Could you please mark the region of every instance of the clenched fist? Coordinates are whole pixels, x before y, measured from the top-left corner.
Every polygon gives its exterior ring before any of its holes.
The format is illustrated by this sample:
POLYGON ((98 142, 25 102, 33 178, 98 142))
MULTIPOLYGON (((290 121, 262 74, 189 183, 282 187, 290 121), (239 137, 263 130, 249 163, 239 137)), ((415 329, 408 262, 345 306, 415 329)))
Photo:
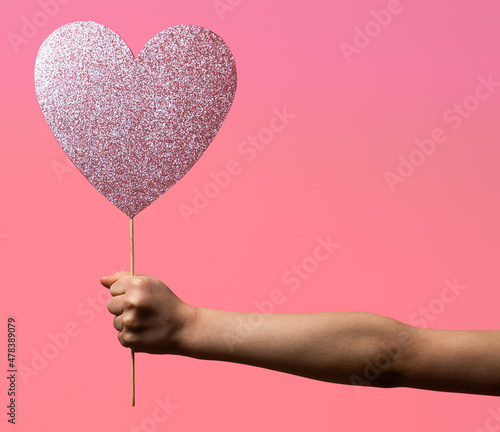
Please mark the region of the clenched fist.
POLYGON ((178 354, 200 359, 226 361, 256 366, 329 382, 384 387, 409 387, 440 391, 468 393, 500 396, 500 331, 459 331, 416 328, 387 317, 372 313, 339 311, 335 312, 264 314, 224 311, 193 307, 183 302, 161 281, 149 276, 132 276, 126 272, 121 272, 101 279, 102 284, 109 288, 113 297, 108 304, 109 311, 116 316, 113 321, 121 344, 135 351, 157 354, 178 354))
POLYGON ((113 325, 118 332, 118 339, 123 346, 128 347, 137 352, 145 352, 155 354, 182 354, 182 334, 193 321, 196 314, 196 309, 181 301, 164 283, 150 276, 132 276, 127 272, 122 271, 110 276, 101 277, 101 283, 108 288, 113 297, 108 304, 108 310, 115 315, 113 325))

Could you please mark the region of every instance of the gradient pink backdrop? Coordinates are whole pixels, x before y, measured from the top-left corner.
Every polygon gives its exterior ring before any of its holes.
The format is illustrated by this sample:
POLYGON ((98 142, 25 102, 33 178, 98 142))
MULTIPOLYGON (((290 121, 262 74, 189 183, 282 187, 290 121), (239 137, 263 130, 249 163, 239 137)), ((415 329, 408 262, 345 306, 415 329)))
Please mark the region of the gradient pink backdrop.
MULTIPOLYGON (((213 1, 125 1, 66 0, 44 25, 41 3, 30 1, 4 3, 2 15, 1 136, 0 174, 1 178, 0 257, 2 273, 2 321, 12 314, 17 318, 18 364, 31 368, 38 352, 55 357, 38 366, 39 372, 18 382, 18 431, 190 431, 202 429, 226 431, 287 430, 463 431, 478 431, 500 406, 499 398, 401 389, 382 390, 329 384, 245 366, 168 356, 137 355, 137 407, 130 408, 129 352, 118 343, 98 277, 129 266, 128 218, 109 203, 69 164, 46 124, 34 93, 33 68, 38 46, 56 28, 71 21, 92 20, 110 27, 126 41, 136 55, 150 38, 170 25, 191 24, 207 27, 221 36, 233 51, 239 71, 236 100, 219 134, 200 161, 173 189, 136 217, 136 271, 161 278, 184 300, 198 306, 255 312, 254 302, 268 299, 273 289, 283 289, 286 299, 275 312, 358 310, 376 312, 409 323, 422 307, 437 306, 447 278, 467 287, 457 299, 432 316, 431 327, 451 329, 498 329, 499 288, 500 154, 500 86, 455 130, 442 114, 474 93, 480 75, 500 82, 498 1, 446 2, 403 0, 389 23, 348 61, 340 44, 354 43, 355 27, 377 31, 372 13, 398 4, 393 1, 219 1, 229 7, 220 18, 213 1), (427 138, 435 128, 443 128, 448 138, 392 192, 383 174, 397 171, 399 156, 406 158, 416 149, 415 140, 427 138), (199 214, 185 221, 179 206, 192 204, 195 188, 202 190, 211 181, 210 172, 222 170, 231 159, 239 162, 242 171, 199 214), (341 246, 293 292, 281 277, 313 253, 317 236, 330 237, 341 246), (251 162, 239 149, 240 143, 268 127, 275 109, 285 108, 296 116, 251 162), (22 34, 23 24, 37 14, 41 27, 15 50, 8 33, 22 34), (64 332, 69 323, 78 334, 55 354, 50 351, 51 336, 64 332), (158 398, 179 406, 158 422, 158 398)), ((5 378, 1 406, 7 405, 5 378)), ((0 350, 6 351, 5 330, 0 350)))

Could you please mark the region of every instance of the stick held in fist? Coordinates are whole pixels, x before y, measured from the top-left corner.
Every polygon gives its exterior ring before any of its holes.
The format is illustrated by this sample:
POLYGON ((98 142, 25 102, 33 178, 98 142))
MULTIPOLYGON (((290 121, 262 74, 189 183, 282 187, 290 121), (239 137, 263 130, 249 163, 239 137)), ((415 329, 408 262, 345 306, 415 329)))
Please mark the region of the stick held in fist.
POLYGON ((108 304, 108 310, 115 315, 113 325, 118 332, 118 339, 123 346, 131 348, 134 352, 145 352, 155 354, 177 354, 179 350, 180 336, 181 331, 187 327, 187 322, 194 312, 194 308, 182 302, 164 283, 151 277, 141 275, 131 276, 129 272, 122 271, 110 276, 101 277, 101 283, 109 289, 113 297, 108 304))
POLYGON ((251 365, 334 383, 386 387, 407 387, 441 391, 493 395, 500 396, 500 331, 467 331, 420 329, 374 313, 350 312, 253 314, 197 308, 183 302, 162 282, 150 276, 132 276, 126 272, 121 272, 101 278, 101 283, 109 288, 112 296, 107 308, 115 317, 113 322, 121 344, 135 351, 157 354, 177 354, 201 359, 227 361, 251 365))

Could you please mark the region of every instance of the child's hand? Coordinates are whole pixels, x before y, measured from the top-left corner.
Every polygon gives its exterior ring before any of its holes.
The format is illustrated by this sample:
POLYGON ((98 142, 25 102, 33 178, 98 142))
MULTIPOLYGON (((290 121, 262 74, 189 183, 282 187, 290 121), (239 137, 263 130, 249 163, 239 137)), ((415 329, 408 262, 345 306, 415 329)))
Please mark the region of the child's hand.
POLYGON ((122 271, 110 276, 101 277, 101 282, 105 287, 110 288, 110 292, 113 297, 108 304, 108 310, 115 316, 113 324, 118 333, 118 339, 123 346, 128 347, 137 352, 144 352, 156 354, 182 354, 183 335, 189 325, 193 323, 196 315, 196 309, 183 302, 162 282, 149 276, 132 276, 127 272, 122 271))

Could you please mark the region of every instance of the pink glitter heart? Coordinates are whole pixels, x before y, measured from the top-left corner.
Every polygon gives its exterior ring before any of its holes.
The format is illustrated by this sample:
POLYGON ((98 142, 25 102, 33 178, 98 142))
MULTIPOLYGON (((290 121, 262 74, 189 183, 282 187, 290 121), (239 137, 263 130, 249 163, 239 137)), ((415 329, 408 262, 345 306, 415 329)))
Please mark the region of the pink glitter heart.
POLYGON ((152 37, 136 59, 121 38, 108 28, 92 22, 75 22, 59 28, 46 39, 39 50, 35 66, 35 88, 42 111, 51 130, 64 151, 93 186, 129 217, 133 217, 159 197, 183 177, 200 157, 218 132, 231 106, 236 89, 236 69, 232 53, 222 39, 209 30, 195 26, 183 25, 170 28, 152 37))

